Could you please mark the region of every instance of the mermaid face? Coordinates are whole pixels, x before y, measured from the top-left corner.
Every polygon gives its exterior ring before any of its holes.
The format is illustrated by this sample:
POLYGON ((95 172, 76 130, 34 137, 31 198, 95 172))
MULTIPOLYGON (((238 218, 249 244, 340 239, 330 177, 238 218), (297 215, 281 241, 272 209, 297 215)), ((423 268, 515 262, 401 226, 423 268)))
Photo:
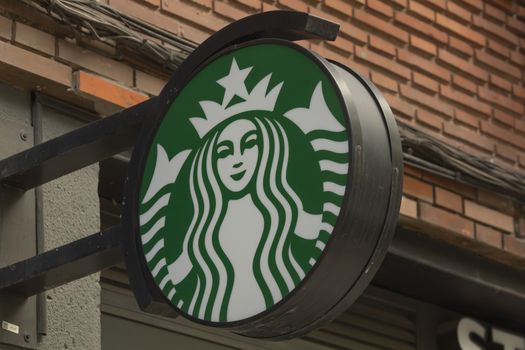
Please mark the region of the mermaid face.
POLYGON ((222 131, 218 137, 216 148, 218 175, 223 185, 230 191, 234 193, 238 193, 244 190, 250 182, 255 172, 259 155, 259 150, 258 133, 254 123, 245 119, 240 119, 231 123, 222 131))

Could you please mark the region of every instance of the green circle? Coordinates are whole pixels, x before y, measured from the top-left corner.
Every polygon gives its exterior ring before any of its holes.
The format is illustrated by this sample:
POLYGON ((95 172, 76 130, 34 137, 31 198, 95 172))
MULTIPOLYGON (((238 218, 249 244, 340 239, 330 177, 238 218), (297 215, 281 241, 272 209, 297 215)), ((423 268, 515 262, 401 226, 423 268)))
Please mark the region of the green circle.
POLYGON ((157 131, 147 155, 139 196, 140 230, 145 258, 154 280, 168 300, 183 313, 197 320, 216 323, 234 322, 253 317, 269 309, 292 292, 313 268, 327 245, 336 222, 346 188, 349 158, 348 135, 342 106, 331 80, 309 54, 288 45, 261 43, 234 50, 218 57, 202 68, 180 92, 171 105, 157 131))

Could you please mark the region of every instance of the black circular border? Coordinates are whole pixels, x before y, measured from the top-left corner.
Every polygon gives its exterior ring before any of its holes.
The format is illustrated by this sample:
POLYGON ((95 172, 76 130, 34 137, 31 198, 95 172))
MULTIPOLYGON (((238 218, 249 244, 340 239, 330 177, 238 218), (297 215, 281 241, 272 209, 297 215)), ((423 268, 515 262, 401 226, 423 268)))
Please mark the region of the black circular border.
MULTIPOLYGON (((332 319, 343 309, 349 306, 369 283, 373 275, 371 269, 376 270, 384 256, 389 243, 392 238, 400 202, 400 183, 399 178, 402 173, 399 163, 392 155, 392 162, 397 170, 393 182, 388 187, 392 189, 389 198, 389 206, 384 224, 372 251, 372 256, 365 264, 367 273, 361 268, 355 281, 347 288, 338 288, 339 299, 334 296, 326 297, 331 292, 324 290, 324 302, 318 302, 314 305, 309 305, 309 314, 317 315, 306 323, 298 310, 300 303, 290 301, 297 299, 304 303, 303 297, 308 301, 308 296, 313 296, 312 287, 308 288, 308 282, 325 261, 326 255, 331 253, 337 237, 344 235, 345 222, 352 215, 348 212, 350 191, 354 186, 354 177, 360 176, 356 171, 358 164, 352 151, 359 149, 363 136, 351 128, 359 125, 359 119, 349 91, 342 78, 327 61, 311 51, 289 41, 277 39, 261 39, 230 46, 195 65, 196 69, 183 80, 171 81, 159 96, 156 116, 146 124, 133 153, 127 184, 124 223, 131 236, 126 243, 126 258, 132 286, 136 295, 140 294, 139 300, 149 300, 152 305, 157 301, 165 302, 185 317, 195 322, 209 326, 227 328, 248 336, 277 339, 283 339, 298 336, 332 319), (149 148, 158 128, 171 104, 179 92, 189 80, 211 61, 236 49, 264 43, 269 43, 285 45, 300 51, 316 63, 327 75, 339 95, 341 105, 346 107, 346 126, 349 137, 350 154, 348 178, 340 214, 331 237, 317 262, 291 293, 270 308, 252 317, 239 321, 225 323, 202 321, 180 311, 163 294, 155 283, 145 262, 138 230, 138 184, 142 177, 143 167, 149 148), (289 310, 295 310, 290 318, 289 310), (274 317, 276 313, 283 317, 274 317)), ((400 141, 398 152, 392 152, 395 148, 395 138, 400 139, 389 121, 393 119, 393 115, 383 98, 371 83, 361 79, 369 92, 375 99, 387 125, 391 154, 400 153, 400 141)), ((154 310, 150 305, 139 305, 143 308, 154 310)), ((346 271, 333 271, 338 275, 346 271)))

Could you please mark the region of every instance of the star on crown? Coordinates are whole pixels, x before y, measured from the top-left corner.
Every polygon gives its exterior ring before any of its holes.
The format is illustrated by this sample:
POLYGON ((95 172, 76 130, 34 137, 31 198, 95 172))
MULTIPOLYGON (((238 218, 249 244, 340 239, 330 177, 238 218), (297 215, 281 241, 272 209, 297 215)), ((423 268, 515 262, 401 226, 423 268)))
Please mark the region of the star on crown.
POLYGON ((282 81, 267 93, 272 74, 268 74, 261 80, 256 85, 249 93, 244 82, 254 66, 240 69, 234 57, 228 75, 216 81, 220 85, 224 87, 225 91, 222 103, 208 100, 198 102, 205 114, 205 118, 199 117, 190 118, 190 121, 201 138, 217 125, 231 117, 243 112, 256 110, 263 111, 273 111, 283 83, 282 81), (229 104, 234 96, 239 96, 244 101, 229 106, 229 104))

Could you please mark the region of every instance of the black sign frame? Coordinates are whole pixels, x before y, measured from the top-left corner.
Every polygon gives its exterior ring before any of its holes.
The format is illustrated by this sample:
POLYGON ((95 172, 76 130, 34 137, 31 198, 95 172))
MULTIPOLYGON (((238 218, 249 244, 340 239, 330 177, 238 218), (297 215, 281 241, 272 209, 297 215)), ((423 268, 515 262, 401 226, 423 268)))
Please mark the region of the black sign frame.
POLYGON ((273 42, 293 47, 311 57, 331 78, 334 85, 339 87, 341 104, 346 105, 351 154, 349 165, 347 188, 338 221, 331 238, 320 260, 304 280, 285 298, 264 312, 246 320, 224 323, 213 323, 197 320, 188 315, 183 315, 191 320, 205 325, 225 328, 246 336, 269 339, 286 339, 301 336, 333 319, 352 304, 368 285, 383 260, 393 236, 400 205, 402 178, 402 157, 401 144, 394 117, 384 98, 371 83, 347 67, 335 65, 314 53, 290 41, 312 37, 308 30, 312 29, 329 39, 335 39, 336 25, 305 14, 283 11, 255 15, 234 23, 212 36, 204 43, 180 66, 159 96, 155 113, 145 124, 134 150, 127 179, 123 223, 126 232, 124 245, 127 268, 131 286, 141 309, 156 313, 162 313, 158 303, 171 305, 154 281, 146 265, 138 228, 138 189, 147 154, 153 138, 167 110, 186 83, 211 59, 234 49, 262 42, 273 42), (365 113, 372 113, 376 118, 364 118, 352 99, 350 90, 359 87, 370 96, 370 105, 365 113), (302 31, 283 29, 298 22, 304 27, 302 31), (365 204, 369 198, 376 198, 372 207, 365 204), (389 156, 389 162, 384 162, 385 151, 389 156), (256 32, 260 28, 264 28, 266 32, 256 32), (377 198, 384 199, 379 206, 377 198), (271 31, 272 25, 280 29, 271 31))

